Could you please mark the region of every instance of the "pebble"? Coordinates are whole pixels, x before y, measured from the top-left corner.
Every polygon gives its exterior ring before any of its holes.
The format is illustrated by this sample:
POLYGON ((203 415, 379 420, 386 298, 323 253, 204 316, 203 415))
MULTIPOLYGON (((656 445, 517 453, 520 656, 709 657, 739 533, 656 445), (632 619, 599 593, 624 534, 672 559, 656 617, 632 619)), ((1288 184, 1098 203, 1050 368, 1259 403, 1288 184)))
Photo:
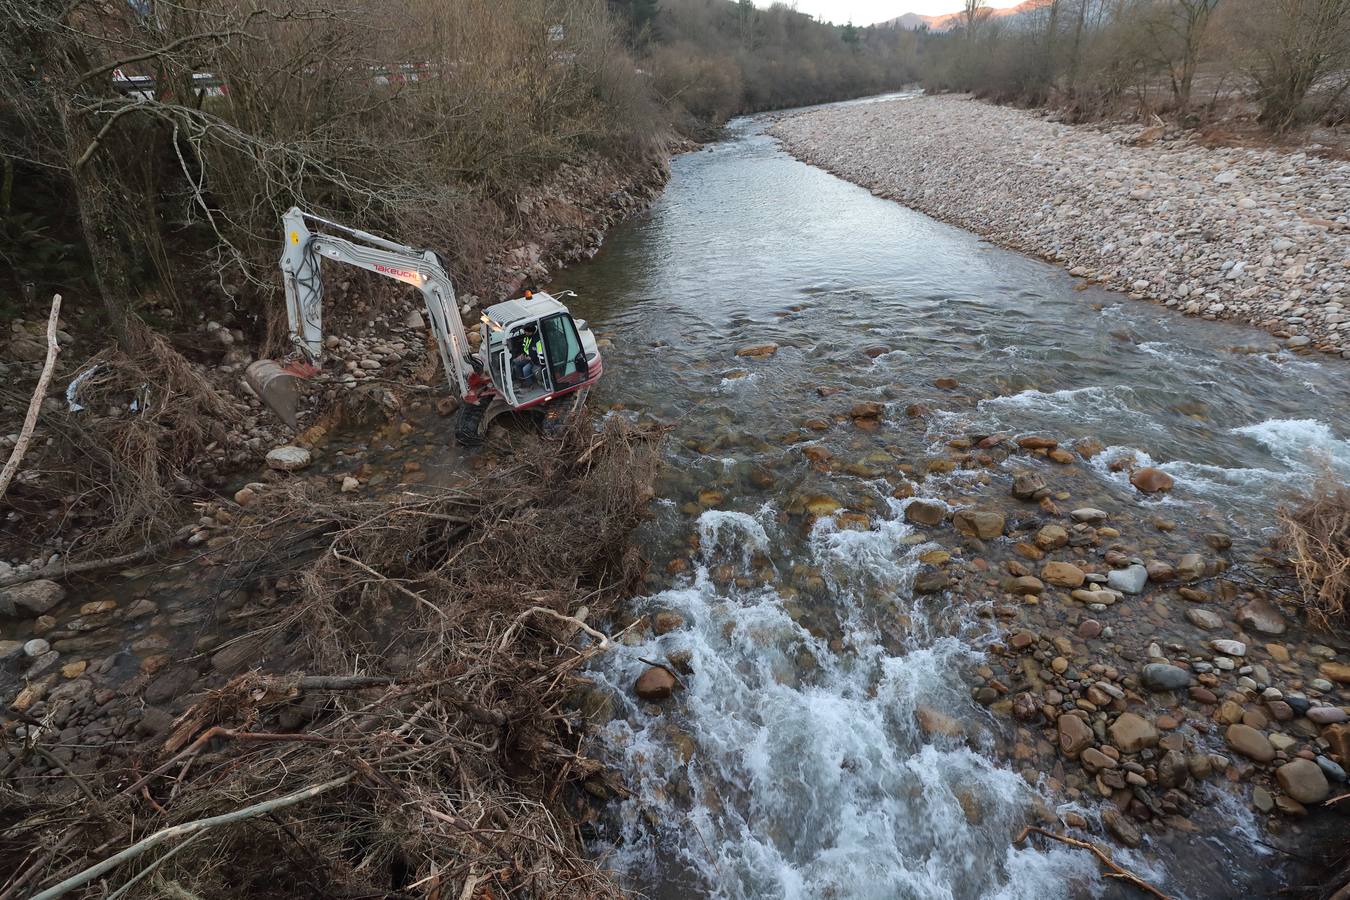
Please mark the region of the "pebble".
POLYGON ((308 467, 313 460, 309 450, 291 445, 273 448, 266 455, 267 465, 272 469, 285 472, 297 471, 308 467))

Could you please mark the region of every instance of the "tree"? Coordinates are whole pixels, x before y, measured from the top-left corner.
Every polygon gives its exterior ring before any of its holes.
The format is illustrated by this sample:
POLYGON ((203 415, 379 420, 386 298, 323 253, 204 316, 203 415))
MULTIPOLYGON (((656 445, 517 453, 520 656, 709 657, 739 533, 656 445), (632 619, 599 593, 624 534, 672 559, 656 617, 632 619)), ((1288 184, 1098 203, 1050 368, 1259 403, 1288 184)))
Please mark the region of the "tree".
POLYGON ((1189 107, 1193 82, 1201 56, 1211 19, 1219 0, 1162 0, 1144 13, 1144 21, 1160 63, 1167 68, 1173 99, 1179 111, 1184 111, 1189 107))
POLYGON ((1245 50, 1243 67, 1253 87, 1254 96, 1260 108, 1260 120, 1271 129, 1280 133, 1302 122, 1312 120, 1329 111, 1350 89, 1350 0, 1240 0, 1230 6, 1231 22, 1245 50))

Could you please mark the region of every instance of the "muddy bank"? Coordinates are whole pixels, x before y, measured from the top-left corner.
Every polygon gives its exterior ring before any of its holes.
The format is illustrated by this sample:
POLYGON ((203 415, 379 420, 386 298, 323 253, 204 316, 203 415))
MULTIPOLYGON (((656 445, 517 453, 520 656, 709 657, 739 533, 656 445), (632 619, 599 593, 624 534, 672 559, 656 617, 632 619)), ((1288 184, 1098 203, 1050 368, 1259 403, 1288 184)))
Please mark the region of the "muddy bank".
POLYGON ((1306 346, 1350 357, 1350 311, 1346 307, 1350 268, 1350 164, 1301 153, 1198 146, 1186 133, 1161 126, 1104 131, 1060 124, 1026 111, 992 106, 955 95, 808 111, 781 121, 772 129, 794 155, 875 192, 1007 246, 1057 262, 1079 277, 1204 318, 1223 318, 1259 326, 1296 347, 1306 346))

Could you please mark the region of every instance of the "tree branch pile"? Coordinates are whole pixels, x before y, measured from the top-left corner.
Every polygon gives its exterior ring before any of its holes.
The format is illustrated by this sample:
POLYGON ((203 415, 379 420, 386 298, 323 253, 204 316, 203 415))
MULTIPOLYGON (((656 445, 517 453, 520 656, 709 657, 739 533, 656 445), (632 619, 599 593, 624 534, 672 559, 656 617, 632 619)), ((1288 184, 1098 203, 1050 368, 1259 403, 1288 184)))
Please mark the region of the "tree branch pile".
POLYGON ((1283 543, 1287 547, 1303 593, 1303 606, 1313 625, 1325 630, 1350 624, 1350 489, 1328 475, 1316 484, 1309 498, 1296 508, 1280 510, 1280 519, 1283 530, 1283 543))
POLYGON ((85 556, 163 540, 180 517, 183 500, 202 493, 201 483, 227 448, 242 441, 240 408, 236 400, 221 393, 161 336, 135 324, 140 350, 130 353, 114 347, 102 351, 65 377, 77 382, 68 396, 44 408, 40 424, 42 450, 30 453, 23 468, 28 475, 6 498, 19 510, 34 513, 28 520, 42 520, 53 508, 61 508, 62 516, 49 520, 72 534, 71 525, 82 517, 105 524, 86 542, 77 538, 65 555, 85 556))
MULTIPOLYGON (((297 485, 263 496, 238 543, 235 567, 254 571, 275 563, 285 535, 308 534, 307 561, 278 582, 282 595, 245 639, 265 648, 258 667, 201 696, 143 753, 134 771, 82 777, 88 793, 47 791, 42 799, 6 794, 0 825, 0 897, 220 896, 261 897, 608 898, 620 895, 607 876, 585 857, 569 804, 580 804, 578 785, 605 786, 602 767, 578 751, 584 724, 565 700, 584 683, 578 669, 613 644, 594 624, 646 574, 630 540, 652 494, 659 434, 615 419, 599 433, 580 426, 468 486, 350 502, 297 485)), ((41 746, 41 730, 34 725, 23 740, 41 746)))

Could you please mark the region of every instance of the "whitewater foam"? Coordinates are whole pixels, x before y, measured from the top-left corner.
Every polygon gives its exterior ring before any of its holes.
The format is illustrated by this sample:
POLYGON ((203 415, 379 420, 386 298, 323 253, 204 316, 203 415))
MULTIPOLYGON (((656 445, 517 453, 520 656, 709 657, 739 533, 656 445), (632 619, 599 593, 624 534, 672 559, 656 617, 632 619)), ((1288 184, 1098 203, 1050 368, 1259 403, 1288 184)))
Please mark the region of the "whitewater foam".
MULTIPOLYGON (((703 512, 698 521, 701 549, 692 584, 650 597, 650 608, 680 612, 686 626, 615 655, 599 673, 626 709, 604 732, 609 751, 622 759, 634 797, 623 802, 611 861, 624 873, 687 871, 702 881, 707 896, 739 900, 766 898, 959 898, 1063 895, 1066 881, 1093 877, 1091 861, 1063 853, 1005 847, 1037 793, 1020 777, 978 752, 986 713, 971 706, 959 669, 981 658, 969 641, 914 627, 900 653, 884 647, 873 619, 886 608, 875 599, 890 590, 890 615, 925 616, 924 605, 906 590, 922 548, 904 542, 912 533, 897 503, 870 531, 843 530, 829 517, 815 524, 802 560, 821 572, 831 592, 826 607, 838 617, 837 634, 812 623, 805 601, 787 604, 774 587, 719 587, 708 574, 713 565, 783 552, 766 527, 773 513, 703 512), (628 688, 645 666, 638 657, 658 658, 678 651, 688 652, 693 673, 677 704, 653 716, 629 698, 628 688), (941 710, 966 722, 971 739, 924 735, 914 722, 920 706, 941 710)), ((780 557, 774 563, 783 571, 794 561, 780 557)))

